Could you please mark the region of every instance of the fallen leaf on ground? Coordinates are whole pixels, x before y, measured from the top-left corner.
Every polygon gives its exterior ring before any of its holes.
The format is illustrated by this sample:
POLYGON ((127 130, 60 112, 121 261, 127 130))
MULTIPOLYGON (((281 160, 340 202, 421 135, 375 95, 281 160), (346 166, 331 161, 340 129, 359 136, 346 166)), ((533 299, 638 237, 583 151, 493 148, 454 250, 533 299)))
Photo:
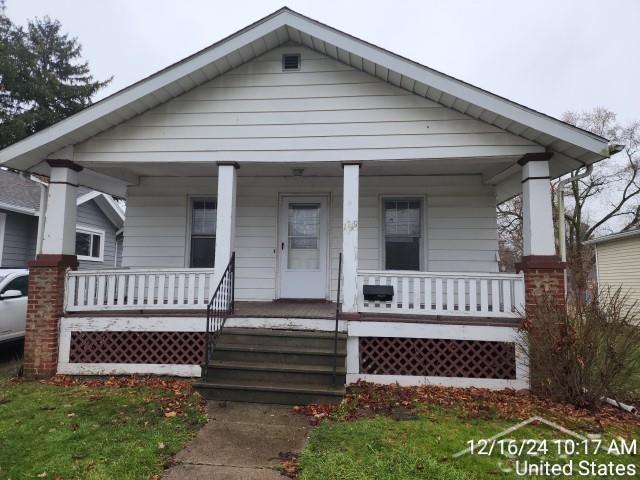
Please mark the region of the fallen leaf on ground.
POLYGON ((525 420, 533 416, 541 415, 561 423, 571 422, 580 423, 582 429, 590 427, 598 431, 610 426, 624 428, 630 425, 640 425, 640 418, 605 403, 597 412, 578 408, 570 404, 557 403, 521 390, 506 389, 502 390, 493 390, 478 388, 459 388, 430 385, 407 387, 371 383, 360 381, 347 386, 347 392, 342 402, 338 404, 315 404, 294 407, 293 412, 308 416, 310 424, 315 425, 325 419, 352 421, 360 418, 381 415, 392 416, 400 404, 407 412, 422 407, 443 407, 449 409, 456 409, 456 414, 463 420, 491 417, 508 420, 525 420))

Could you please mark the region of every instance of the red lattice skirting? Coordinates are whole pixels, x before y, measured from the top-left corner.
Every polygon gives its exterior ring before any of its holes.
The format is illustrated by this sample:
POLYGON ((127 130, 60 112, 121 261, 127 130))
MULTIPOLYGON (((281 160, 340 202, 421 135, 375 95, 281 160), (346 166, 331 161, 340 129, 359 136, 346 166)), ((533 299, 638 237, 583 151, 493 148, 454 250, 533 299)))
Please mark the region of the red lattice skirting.
POLYGON ((365 374, 452 377, 495 379, 516 379, 515 345, 513 343, 471 340, 373 337, 360 337, 359 345, 360 357, 360 373, 365 374))
POLYGON ((202 332, 148 332, 126 331, 111 331, 89 332, 81 331, 71 333, 70 356, 70 363, 113 363, 146 364, 175 364, 198 365, 203 363, 206 338, 206 334, 202 332))

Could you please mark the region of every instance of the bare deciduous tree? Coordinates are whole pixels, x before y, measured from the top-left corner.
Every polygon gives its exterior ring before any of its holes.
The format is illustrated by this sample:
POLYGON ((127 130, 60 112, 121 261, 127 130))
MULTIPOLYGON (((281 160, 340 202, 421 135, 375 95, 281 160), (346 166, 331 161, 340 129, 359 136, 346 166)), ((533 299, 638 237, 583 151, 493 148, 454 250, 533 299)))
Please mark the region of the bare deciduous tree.
POLYGON ((516 263, 522 255, 523 246, 522 229, 522 205, 521 196, 518 196, 497 206, 498 229, 499 235, 499 247, 500 271, 514 271, 516 263))
MULTIPOLYGON (((567 111, 563 116, 563 120, 578 127, 592 132, 624 146, 623 150, 606 161, 595 165, 591 174, 583 179, 571 182, 567 185, 565 218, 567 225, 567 258, 572 287, 581 291, 585 288, 593 261, 591 249, 585 247, 584 242, 592 238, 598 233, 610 233, 640 228, 640 121, 636 121, 624 126, 618 124, 615 113, 600 107, 592 110, 579 113, 567 111)), ((517 197, 498 207, 499 230, 501 241, 521 253, 521 200, 517 197)), ((579 167, 567 176, 575 176, 584 172, 587 167, 579 167)), ((554 191, 559 187, 556 181, 552 187, 554 191)), ((554 204, 554 215, 557 215, 556 209, 554 204)))

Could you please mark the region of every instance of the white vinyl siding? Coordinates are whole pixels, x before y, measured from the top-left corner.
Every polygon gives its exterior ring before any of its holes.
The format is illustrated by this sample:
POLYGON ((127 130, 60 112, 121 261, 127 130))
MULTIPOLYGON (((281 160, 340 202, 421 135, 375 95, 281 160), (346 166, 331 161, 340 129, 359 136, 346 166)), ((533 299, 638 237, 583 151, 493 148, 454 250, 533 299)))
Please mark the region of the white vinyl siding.
POLYGON ((303 47, 289 47, 276 49, 180 96, 75 146, 76 161, 205 161, 244 161, 259 162, 369 160, 462 157, 523 154, 531 150, 532 142, 389 84, 377 78, 303 47), (302 56, 301 70, 297 71, 282 71, 281 54, 299 50, 302 56))
MULTIPOLYGON (((381 269, 381 197, 409 195, 425 199, 426 236, 423 245, 424 270, 459 272, 465 271, 497 272, 497 244, 494 188, 482 184, 479 176, 468 176, 360 177, 359 269, 381 269)), ((235 249, 236 253, 237 299, 268 300, 275 298, 276 287, 278 194, 310 193, 328 193, 330 197, 330 230, 331 298, 335 297, 338 255, 342 247, 342 177, 238 177, 235 249)), ((189 197, 216 195, 217 178, 161 178, 143 177, 139 186, 129 188, 124 236, 123 267, 186 267, 188 259, 186 246, 189 197)))
MULTIPOLYGON (((155 194, 139 195, 136 188, 130 188, 127 200, 127 214, 125 220, 122 260, 122 267, 186 267, 186 245, 188 202, 188 187, 184 185, 175 185, 173 190, 177 190, 173 195, 164 194, 158 189, 155 194)), ((173 179, 165 179, 164 189, 172 183, 173 179)), ((216 190, 214 185, 210 191, 216 190)), ((215 178, 209 180, 215 183, 215 178)))
POLYGON ((626 239, 614 240, 597 244, 597 262, 598 284, 600 288, 611 288, 613 289, 622 288, 624 292, 629 294, 630 300, 640 302, 640 236, 633 236, 626 239))

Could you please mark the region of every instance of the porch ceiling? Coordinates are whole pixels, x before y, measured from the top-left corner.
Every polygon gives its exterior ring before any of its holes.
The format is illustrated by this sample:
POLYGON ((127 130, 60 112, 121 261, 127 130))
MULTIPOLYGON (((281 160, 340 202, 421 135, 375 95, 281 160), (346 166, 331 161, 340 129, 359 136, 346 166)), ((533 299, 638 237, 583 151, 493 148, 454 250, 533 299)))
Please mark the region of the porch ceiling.
MULTIPOLYGON (((506 170, 518 160, 512 157, 490 157, 486 158, 454 158, 422 160, 407 160, 403 161, 393 160, 362 163, 361 176, 385 176, 394 175, 398 176, 433 175, 482 175, 484 179, 493 176, 494 172, 506 170)), ((119 177, 217 177, 217 167, 215 163, 146 163, 124 162, 112 164, 108 166, 90 164, 86 166, 105 175, 119 177)), ((292 163, 242 163, 238 175, 242 177, 287 177, 294 176, 294 170, 302 169, 304 177, 342 177, 342 166, 338 162, 292 163)))
MULTIPOLYGON (((0 151, 0 163, 22 170, 43 171, 42 159, 157 106, 233 69, 277 47, 290 43, 301 44, 396 86, 529 140, 555 153, 551 168, 553 177, 561 175, 582 164, 595 162, 609 156, 607 140, 523 106, 399 56, 285 8, 283 8, 229 37, 99 102, 77 114, 0 151)), ((166 167, 146 164, 145 173, 150 171, 166 173, 166 167)), ((510 176, 506 168, 495 168, 485 174, 510 176)), ((199 172, 210 167, 201 165, 184 167, 190 171, 199 172)), ((142 173, 138 166, 126 165, 129 172, 138 175, 142 173)), ((120 179, 131 182, 136 180, 118 175, 120 179)))

